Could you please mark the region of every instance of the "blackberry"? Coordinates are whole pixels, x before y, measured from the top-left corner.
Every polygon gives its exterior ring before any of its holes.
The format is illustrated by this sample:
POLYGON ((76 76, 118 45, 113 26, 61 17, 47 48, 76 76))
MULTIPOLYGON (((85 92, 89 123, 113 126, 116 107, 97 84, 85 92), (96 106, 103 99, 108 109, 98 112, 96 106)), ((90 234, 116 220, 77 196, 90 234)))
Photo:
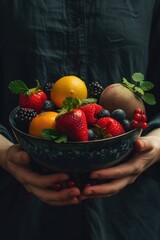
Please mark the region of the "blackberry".
POLYGON ((104 89, 98 82, 93 82, 89 84, 88 87, 88 97, 91 98, 96 98, 97 100, 98 101, 100 97, 102 92, 104 89))
POLYGON ((15 121, 18 127, 19 128, 24 131, 27 132, 28 132, 28 128, 29 124, 33 118, 37 116, 37 111, 36 113, 33 109, 29 108, 19 108, 15 116, 15 121))
POLYGON ((49 100, 50 98, 50 93, 54 83, 48 82, 50 83, 46 83, 43 88, 43 90, 46 94, 49 100))

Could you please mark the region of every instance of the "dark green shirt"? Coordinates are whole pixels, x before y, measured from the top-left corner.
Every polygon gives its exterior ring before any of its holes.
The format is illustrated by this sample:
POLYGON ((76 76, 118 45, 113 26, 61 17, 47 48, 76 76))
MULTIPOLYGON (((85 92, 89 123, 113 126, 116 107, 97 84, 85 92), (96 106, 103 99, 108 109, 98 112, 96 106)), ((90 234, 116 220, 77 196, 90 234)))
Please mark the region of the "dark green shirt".
MULTIPOLYGON (((157 101, 157 106, 147 107, 147 113, 149 120, 149 130, 160 126, 159 106, 160 70, 160 0, 111 0, 26 0, 0 0, 0 103, 1 108, 0 113, 1 133, 8 137, 10 129, 8 122, 8 116, 13 107, 17 105, 18 101, 17 97, 9 92, 8 85, 11 80, 20 79, 26 82, 28 86, 34 86, 37 78, 43 86, 46 82, 54 82, 62 76, 74 74, 84 80, 87 84, 93 81, 98 81, 104 87, 115 82, 121 82, 123 76, 129 79, 134 72, 144 73, 145 79, 153 82, 156 86, 153 91, 157 101)), ((125 240, 160 240, 160 197, 159 166, 157 164, 141 175, 137 181, 113 197, 94 200, 88 200, 77 206, 57 207, 50 207, 25 191, 21 185, 8 174, 1 170, 0 175, 0 235, 2 240, 8 240, 12 239, 21 240, 125 240)))

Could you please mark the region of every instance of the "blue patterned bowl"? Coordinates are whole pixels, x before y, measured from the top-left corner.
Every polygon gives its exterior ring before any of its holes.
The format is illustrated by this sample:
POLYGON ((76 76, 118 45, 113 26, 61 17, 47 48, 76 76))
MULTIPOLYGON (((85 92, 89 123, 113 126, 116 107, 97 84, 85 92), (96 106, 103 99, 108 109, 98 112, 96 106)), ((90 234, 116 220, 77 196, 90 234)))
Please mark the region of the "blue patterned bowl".
POLYGON ((105 168, 117 164, 121 162, 126 161, 126 157, 133 151, 134 145, 135 140, 139 137, 141 133, 141 129, 135 129, 124 134, 116 137, 105 139, 91 141, 85 142, 78 142, 56 143, 48 140, 42 139, 37 138, 25 133, 18 129, 14 120, 14 117, 18 108, 15 108, 11 113, 9 117, 9 122, 17 140, 22 148, 27 151, 30 155, 33 161, 41 166, 45 167, 54 171, 67 172, 74 172, 72 173, 81 172, 88 172, 92 170, 105 168))

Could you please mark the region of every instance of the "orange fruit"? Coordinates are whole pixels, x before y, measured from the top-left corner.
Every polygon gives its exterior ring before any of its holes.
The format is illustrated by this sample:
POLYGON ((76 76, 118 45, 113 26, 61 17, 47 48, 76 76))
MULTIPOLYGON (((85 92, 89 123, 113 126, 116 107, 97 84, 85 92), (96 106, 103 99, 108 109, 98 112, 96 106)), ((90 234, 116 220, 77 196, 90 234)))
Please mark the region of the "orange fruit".
POLYGON ((55 119, 58 114, 57 112, 49 111, 47 112, 43 112, 39 114, 34 118, 33 118, 31 122, 30 121, 29 129, 28 133, 33 136, 40 137, 38 138, 43 138, 41 134, 42 129, 49 128, 55 128, 55 119))
POLYGON ((88 95, 87 88, 87 87, 84 81, 77 77, 73 75, 69 75, 71 76, 65 76, 57 80, 52 87, 50 97, 54 104, 59 108, 61 108, 63 100, 67 97, 79 98, 81 100, 87 98, 87 93, 88 95))

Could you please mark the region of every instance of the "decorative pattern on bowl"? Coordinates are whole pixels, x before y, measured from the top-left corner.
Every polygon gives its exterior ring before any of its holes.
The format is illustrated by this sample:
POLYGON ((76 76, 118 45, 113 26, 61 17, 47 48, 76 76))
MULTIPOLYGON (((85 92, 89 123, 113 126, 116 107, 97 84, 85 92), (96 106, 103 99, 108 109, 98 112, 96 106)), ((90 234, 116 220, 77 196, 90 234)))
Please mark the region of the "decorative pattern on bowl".
POLYGON ((15 108, 11 113, 9 117, 9 121, 11 125, 13 131, 21 147, 29 153, 34 162, 49 169, 54 171, 79 173, 77 172, 88 172, 92 170, 105 168, 117 164, 121 162, 126 161, 127 156, 132 152, 134 148, 134 144, 135 140, 139 137, 141 133, 141 129, 138 128, 119 136, 111 138, 104 139, 85 142, 79 142, 57 143, 48 140, 42 139, 37 138, 23 132, 17 128, 14 117, 18 108, 15 108))

